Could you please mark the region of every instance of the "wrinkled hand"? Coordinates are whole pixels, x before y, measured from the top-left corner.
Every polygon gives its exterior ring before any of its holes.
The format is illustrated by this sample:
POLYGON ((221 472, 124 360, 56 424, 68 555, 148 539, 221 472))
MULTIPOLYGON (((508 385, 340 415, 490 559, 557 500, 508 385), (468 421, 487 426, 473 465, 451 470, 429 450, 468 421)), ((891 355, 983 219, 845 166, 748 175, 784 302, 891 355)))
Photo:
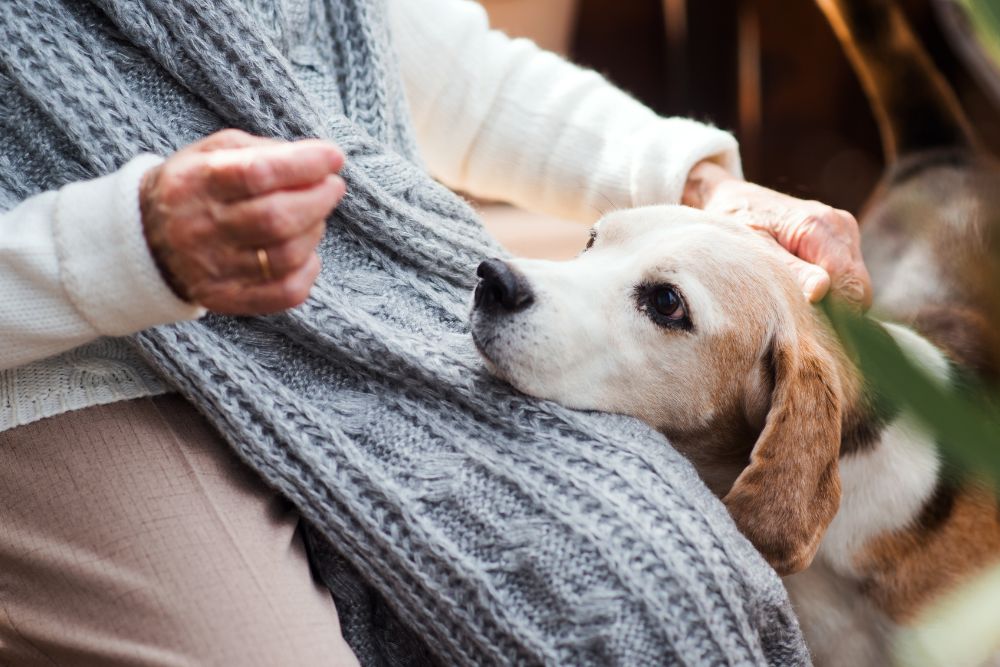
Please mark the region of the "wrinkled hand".
POLYGON ((735 178, 714 162, 698 163, 690 174, 682 203, 716 213, 736 217, 753 228, 766 232, 788 251, 788 264, 810 302, 820 301, 828 292, 854 306, 866 311, 872 304, 871 280, 862 258, 858 225, 852 214, 814 201, 804 201, 735 178))
POLYGON ((316 248, 325 230, 325 220, 344 195, 346 184, 337 174, 344 162, 343 154, 332 143, 316 140, 285 142, 252 136, 237 130, 224 130, 181 150, 144 176, 140 189, 140 203, 146 240, 163 277, 179 297, 216 312, 235 315, 254 315, 278 312, 298 305, 305 300, 321 268, 316 248), (271 274, 267 276, 258 253, 262 248, 271 274))

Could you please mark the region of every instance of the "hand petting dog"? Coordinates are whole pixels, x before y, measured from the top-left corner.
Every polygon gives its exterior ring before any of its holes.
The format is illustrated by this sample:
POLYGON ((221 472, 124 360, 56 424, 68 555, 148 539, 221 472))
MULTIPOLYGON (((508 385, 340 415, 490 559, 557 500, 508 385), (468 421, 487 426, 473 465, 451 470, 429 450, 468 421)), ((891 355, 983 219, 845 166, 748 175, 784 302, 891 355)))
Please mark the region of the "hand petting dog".
POLYGON ((739 179, 714 162, 704 160, 691 170, 681 203, 708 212, 732 216, 753 228, 767 233, 788 251, 787 262, 807 299, 815 304, 829 292, 851 305, 866 311, 872 304, 871 280, 862 258, 858 225, 853 215, 815 201, 800 200, 739 179))

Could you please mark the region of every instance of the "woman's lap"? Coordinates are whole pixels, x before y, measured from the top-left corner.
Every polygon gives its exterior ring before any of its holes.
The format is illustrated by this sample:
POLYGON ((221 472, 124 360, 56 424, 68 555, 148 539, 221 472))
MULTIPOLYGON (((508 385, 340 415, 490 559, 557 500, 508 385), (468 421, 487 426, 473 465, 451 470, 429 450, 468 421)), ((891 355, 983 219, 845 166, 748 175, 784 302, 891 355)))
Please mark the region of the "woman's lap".
POLYGON ((328 592, 312 580, 294 512, 240 463, 209 426, 187 403, 174 395, 89 408, 0 433, 0 664, 35 665, 185 665, 357 664, 340 635, 336 612, 328 592))

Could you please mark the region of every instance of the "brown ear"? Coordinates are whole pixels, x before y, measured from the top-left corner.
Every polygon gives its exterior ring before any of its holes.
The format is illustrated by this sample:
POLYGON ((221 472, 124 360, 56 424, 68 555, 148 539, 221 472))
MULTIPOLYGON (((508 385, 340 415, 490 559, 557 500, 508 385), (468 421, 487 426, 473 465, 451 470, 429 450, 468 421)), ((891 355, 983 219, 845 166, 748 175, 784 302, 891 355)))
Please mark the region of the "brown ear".
POLYGON ((841 436, 841 408, 835 368, 829 357, 811 340, 788 341, 775 338, 768 353, 774 375, 771 403, 764 427, 752 451, 749 464, 739 476, 723 501, 740 529, 781 576, 805 569, 811 563, 827 527, 838 510, 841 490, 838 465, 841 436))

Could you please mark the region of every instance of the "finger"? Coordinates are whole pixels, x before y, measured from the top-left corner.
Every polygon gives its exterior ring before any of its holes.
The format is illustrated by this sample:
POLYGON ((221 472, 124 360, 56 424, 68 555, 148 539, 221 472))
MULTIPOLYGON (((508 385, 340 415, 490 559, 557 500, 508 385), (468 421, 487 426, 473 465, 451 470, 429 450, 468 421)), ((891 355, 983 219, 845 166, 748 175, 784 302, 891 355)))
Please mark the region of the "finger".
POLYGON ((862 261, 852 262, 848 269, 831 275, 832 281, 831 292, 835 297, 851 306, 858 308, 863 312, 868 310, 872 306, 873 295, 870 276, 862 261))
POLYGON ((205 157, 208 162, 207 185, 216 198, 223 201, 233 201, 255 197, 283 189, 300 188, 318 183, 340 170, 345 160, 341 151, 331 143, 318 140, 306 140, 292 143, 280 142, 264 146, 220 150, 206 153, 205 157))
POLYGON ((831 280, 827 271, 820 267, 809 263, 790 254, 786 254, 785 259, 787 265, 798 283, 803 294, 810 303, 817 303, 827 294, 831 285, 831 280))
POLYGON ((238 129, 231 128, 219 131, 191 145, 191 149, 197 152, 207 152, 228 149, 235 149, 259 146, 273 145, 280 142, 275 139, 253 135, 238 129))
POLYGON ((221 314, 234 315, 262 315, 280 312, 297 306, 305 301, 320 271, 320 260, 314 253, 302 267, 282 279, 255 285, 247 285, 235 280, 216 286, 202 294, 195 296, 195 300, 210 310, 221 314))
POLYGON ((216 211, 216 220, 233 241, 247 248, 267 247, 280 244, 300 235, 315 225, 317 221, 325 220, 345 195, 346 185, 339 176, 329 176, 317 185, 296 190, 286 190, 233 204, 226 205, 216 211))
POLYGON ((834 297, 852 307, 865 310, 870 307, 872 299, 871 280, 860 253, 860 240, 853 234, 832 232, 824 229, 824 232, 815 234, 807 243, 800 244, 800 256, 807 261, 815 263, 826 271, 831 281, 830 292, 834 297))
MULTIPOLYGON (((870 307, 872 300, 871 281, 860 252, 860 239, 856 220, 850 213, 807 201, 803 207, 805 215, 798 211, 789 210, 783 215, 773 215, 768 230, 781 245, 805 261, 793 268, 799 278, 803 291, 812 302, 819 300, 828 292, 848 305, 864 310, 870 307), (825 272, 827 280, 812 271, 818 268, 825 272)), ((750 224, 759 228, 764 226, 750 224)))
POLYGON ((241 249, 233 266, 229 268, 228 275, 235 277, 245 277, 251 282, 261 282, 267 279, 266 274, 269 270, 272 279, 281 279, 299 269, 310 260, 326 230, 326 224, 322 219, 302 234, 282 243, 268 247, 241 249), (259 254, 260 249, 266 253, 267 272, 262 264, 262 259, 259 254))

